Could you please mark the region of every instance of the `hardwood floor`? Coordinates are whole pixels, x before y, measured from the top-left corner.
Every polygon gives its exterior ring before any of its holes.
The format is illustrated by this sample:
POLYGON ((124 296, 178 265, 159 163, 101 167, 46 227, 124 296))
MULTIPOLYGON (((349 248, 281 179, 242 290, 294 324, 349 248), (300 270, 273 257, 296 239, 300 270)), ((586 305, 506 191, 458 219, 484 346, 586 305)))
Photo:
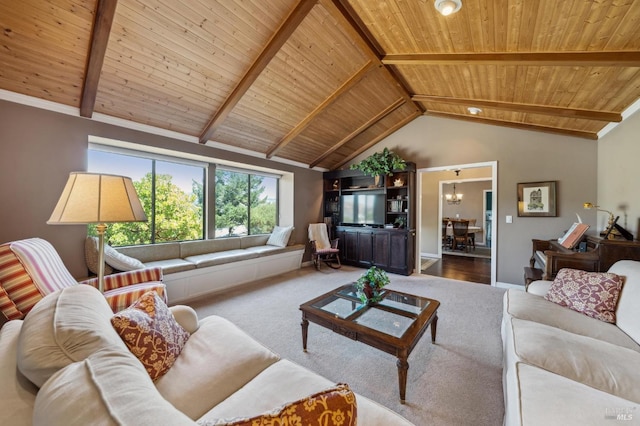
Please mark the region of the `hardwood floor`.
POLYGON ((472 257, 467 257, 443 254, 443 258, 438 260, 432 265, 425 270, 420 273, 436 276, 478 283, 487 284, 491 284, 491 259, 472 257))

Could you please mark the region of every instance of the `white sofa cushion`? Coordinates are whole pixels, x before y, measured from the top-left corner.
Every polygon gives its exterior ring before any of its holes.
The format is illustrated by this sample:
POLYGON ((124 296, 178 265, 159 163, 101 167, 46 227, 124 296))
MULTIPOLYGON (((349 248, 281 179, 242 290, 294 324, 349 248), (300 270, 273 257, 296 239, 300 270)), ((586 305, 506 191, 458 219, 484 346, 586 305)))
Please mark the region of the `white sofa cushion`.
POLYGON ((567 331, 601 340, 631 349, 640 351, 640 345, 615 325, 603 322, 548 301, 540 296, 513 289, 505 291, 504 302, 504 315, 532 321, 563 329, 567 331))
POLYGON ((38 392, 33 413, 33 424, 52 426, 87 425, 170 425, 175 426, 194 425, 193 421, 162 398, 155 388, 149 376, 139 362, 131 353, 105 349, 94 354, 83 361, 72 364, 53 375, 38 392))
POLYGON ((638 343, 640 343, 640 311, 639 307, 640 301, 640 262, 627 260, 623 260, 615 263, 609 270, 609 272, 625 277, 625 281, 618 302, 616 313, 616 323, 618 327, 638 343))
POLYGON ((629 411, 633 416, 635 422, 640 409, 638 404, 593 388, 545 370, 522 363, 518 363, 514 368, 519 385, 510 388, 509 392, 520 391, 520 396, 512 399, 514 403, 506 407, 505 425, 553 425, 574 426, 620 424, 635 424, 631 422, 615 421, 615 411, 629 411))
POLYGON ((201 320, 198 330, 191 335, 180 355, 167 373, 154 383, 162 396, 192 419, 198 418, 242 387, 270 365, 278 361, 279 357, 259 343, 226 319, 216 316, 209 316, 201 320))
MULTIPOLYGON (((238 391, 203 415, 199 420, 212 421, 237 417, 252 417, 266 412, 290 402, 295 401, 328 388, 334 384, 328 380, 288 360, 281 360, 267 368, 238 391)), ((357 420, 359 425, 374 426, 389 426, 412 425, 408 421, 397 414, 356 393, 356 401, 358 408, 357 420)))
POLYGON ((100 349, 115 348, 128 352, 127 348, 110 324, 110 319, 113 313, 103 295, 96 289, 88 285, 74 285, 46 296, 36 304, 24 321, 18 344, 18 366, 21 372, 40 388, 48 378, 59 370, 74 362, 81 361, 100 349))
POLYGON ((0 408, 1 418, 6 419, 11 419, 11 425, 16 426, 30 426, 32 423, 32 413, 38 388, 19 372, 16 366, 17 356, 18 337, 23 323, 21 320, 16 320, 5 323, 0 330, 0 408))
POLYGON ((519 361, 536 366, 614 395, 640 403, 640 367, 640 352, 629 349, 591 338, 571 333, 560 329, 529 321, 512 318, 510 322, 513 339, 513 349, 519 361))

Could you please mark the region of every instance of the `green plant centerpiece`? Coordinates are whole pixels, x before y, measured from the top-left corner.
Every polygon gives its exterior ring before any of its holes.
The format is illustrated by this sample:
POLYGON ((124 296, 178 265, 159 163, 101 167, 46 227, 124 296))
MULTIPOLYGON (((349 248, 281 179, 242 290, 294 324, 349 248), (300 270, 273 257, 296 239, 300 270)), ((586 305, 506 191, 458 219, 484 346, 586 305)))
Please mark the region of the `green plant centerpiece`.
POLYGON ((385 271, 374 266, 371 266, 356 282, 357 294, 363 303, 370 304, 379 302, 383 297, 382 288, 390 282, 388 275, 385 271))
POLYGON ((406 162, 397 154, 385 147, 382 151, 373 154, 359 162, 350 166, 350 170, 359 170, 365 174, 379 179, 379 176, 392 175, 394 170, 404 170, 406 167, 406 162))

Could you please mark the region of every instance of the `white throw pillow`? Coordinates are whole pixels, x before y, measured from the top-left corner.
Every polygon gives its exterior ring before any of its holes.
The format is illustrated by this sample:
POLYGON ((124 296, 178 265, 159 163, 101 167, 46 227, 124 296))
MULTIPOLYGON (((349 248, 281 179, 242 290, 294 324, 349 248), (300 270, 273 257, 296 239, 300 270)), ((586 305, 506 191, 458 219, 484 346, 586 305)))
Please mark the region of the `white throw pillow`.
POLYGON ((287 246, 290 236, 292 232, 293 228, 292 226, 285 227, 275 226, 266 244, 274 246, 283 247, 287 246))
POLYGON ((119 252, 110 246, 105 243, 104 250, 104 254, 105 262, 112 267, 117 270, 122 271, 129 271, 133 270, 142 269, 145 267, 144 264, 137 259, 127 256, 119 252))

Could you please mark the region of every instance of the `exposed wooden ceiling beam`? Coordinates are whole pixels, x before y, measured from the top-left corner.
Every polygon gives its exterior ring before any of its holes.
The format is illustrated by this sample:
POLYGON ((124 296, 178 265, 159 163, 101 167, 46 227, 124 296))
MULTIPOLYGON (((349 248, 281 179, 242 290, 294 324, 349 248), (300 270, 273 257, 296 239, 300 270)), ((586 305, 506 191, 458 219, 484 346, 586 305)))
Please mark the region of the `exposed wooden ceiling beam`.
MULTIPOLYGON (((357 14, 347 1, 341 0, 320 0, 326 9, 339 21, 341 21, 345 24, 345 28, 351 33, 351 39, 358 43, 364 51, 369 53, 376 61, 382 64, 381 58, 384 53, 381 46, 378 43, 357 14)), ((385 67, 388 73, 390 78, 394 80, 403 96, 405 96, 406 101, 414 104, 416 109, 424 112, 423 107, 411 100, 410 93, 406 84, 395 72, 387 67, 385 67)))
POLYGON ((564 129, 525 123, 519 123, 494 119, 480 118, 471 117, 466 115, 461 115, 448 113, 434 112, 428 112, 424 115, 430 116, 461 120, 479 123, 520 129, 564 135, 577 137, 594 140, 598 138, 597 133, 586 132, 564 129))
POLYGON ((415 113, 409 116, 403 120, 397 123, 386 131, 370 141, 344 158, 341 162, 333 166, 332 170, 335 170, 341 167, 368 149, 376 144, 383 139, 421 115, 417 110, 415 113))
POLYGON ((99 0, 97 4, 91 38, 90 48, 85 69, 83 87, 80 106, 80 115, 83 117, 91 118, 94 110, 100 76, 103 64, 111 28, 115 14, 117 4, 117 0, 99 0))
POLYGON ((618 67, 640 67, 640 51, 610 51, 608 52, 550 52, 520 53, 485 53, 419 54, 391 54, 383 57, 382 62, 387 65, 458 65, 462 63, 481 65, 516 65, 539 66, 595 66, 618 67))
POLYGON ((527 113, 548 115, 569 118, 573 118, 612 122, 622 122, 622 115, 614 112, 590 110, 528 104, 504 102, 486 100, 457 98, 425 95, 413 95, 412 100, 420 102, 432 102, 455 105, 491 108, 496 109, 527 113))
POLYGON ((199 140, 201 144, 206 143, 228 116, 240 100, 275 56, 316 4, 318 0, 301 0, 298 4, 292 11, 278 29, 260 54, 234 89, 230 94, 217 112, 208 123, 200 136, 199 140))
POLYGON ((277 152, 288 144, 298 135, 323 111, 336 101, 343 94, 347 92, 365 77, 367 73, 377 66, 383 66, 370 60, 361 67, 361 68, 320 104, 274 146, 267 152, 266 157, 271 158, 277 152))
POLYGON ((377 122, 382 119, 401 106, 407 101, 403 98, 401 98, 370 119, 362 125, 334 145, 328 150, 312 162, 309 166, 311 169, 334 152, 357 136, 365 131, 377 122))

